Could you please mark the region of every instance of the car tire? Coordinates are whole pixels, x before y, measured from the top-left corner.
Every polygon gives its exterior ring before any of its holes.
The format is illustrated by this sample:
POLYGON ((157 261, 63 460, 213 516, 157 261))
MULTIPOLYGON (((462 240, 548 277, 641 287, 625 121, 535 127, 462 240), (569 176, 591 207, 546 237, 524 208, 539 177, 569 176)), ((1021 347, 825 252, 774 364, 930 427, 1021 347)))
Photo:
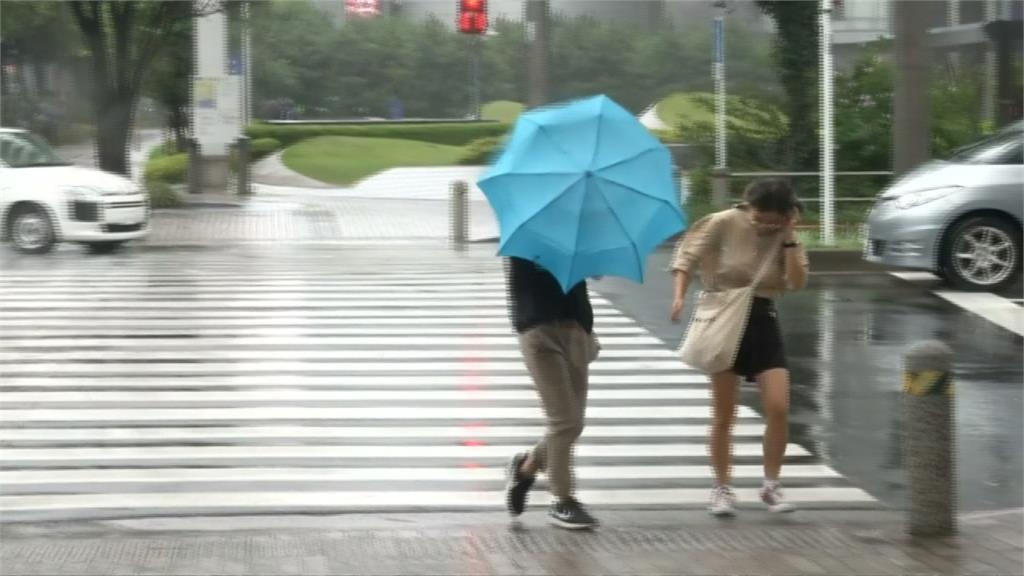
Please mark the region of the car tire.
POLYGON ((1014 223, 999 217, 983 216, 968 219, 956 224, 949 234, 945 246, 941 268, 949 282, 955 288, 968 291, 998 291, 1006 289, 1015 282, 1021 273, 1021 228, 1014 223))
POLYGON ((9 238, 15 249, 20 252, 27 254, 44 254, 50 252, 56 244, 56 236, 53 223, 45 208, 37 205, 17 207, 11 214, 8 221, 9 238))
POLYGON ((100 241, 96 242, 84 243, 91 254, 108 254, 116 251, 122 246, 123 242, 121 241, 100 241))

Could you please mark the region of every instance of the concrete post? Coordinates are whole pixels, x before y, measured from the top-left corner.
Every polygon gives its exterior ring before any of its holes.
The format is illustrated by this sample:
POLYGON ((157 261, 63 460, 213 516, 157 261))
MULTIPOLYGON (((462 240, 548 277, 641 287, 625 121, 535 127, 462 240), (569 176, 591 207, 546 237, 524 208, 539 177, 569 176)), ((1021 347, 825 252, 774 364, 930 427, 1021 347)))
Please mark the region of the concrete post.
POLYGON ((727 207, 730 201, 730 196, 729 173, 727 169, 712 169, 711 178, 711 199, 713 208, 717 210, 723 209, 727 207))
POLYGON ((237 170, 238 174, 237 179, 238 190, 237 192, 239 196, 247 196, 251 194, 251 139, 246 136, 243 136, 237 139, 237 159, 238 163, 237 170))
POLYGON ((450 239, 453 244, 457 246, 463 245, 467 242, 469 225, 468 186, 466 182, 462 181, 454 181, 451 187, 450 220, 450 239))
POLYGON ((192 138, 188 140, 188 190, 190 194, 198 194, 202 192, 202 160, 200 150, 200 145, 197 139, 192 138))
POLYGON ((929 49, 927 44, 929 3, 917 1, 899 1, 893 3, 895 78, 893 101, 893 176, 900 176, 929 159, 929 101, 927 89, 928 83, 929 49))
POLYGON ((956 476, 953 454, 954 450, 952 352, 948 346, 939 341, 927 341, 916 344, 906 352, 903 383, 904 427, 904 459, 908 480, 909 504, 907 508, 907 531, 914 536, 948 536, 956 532, 955 516, 956 476))

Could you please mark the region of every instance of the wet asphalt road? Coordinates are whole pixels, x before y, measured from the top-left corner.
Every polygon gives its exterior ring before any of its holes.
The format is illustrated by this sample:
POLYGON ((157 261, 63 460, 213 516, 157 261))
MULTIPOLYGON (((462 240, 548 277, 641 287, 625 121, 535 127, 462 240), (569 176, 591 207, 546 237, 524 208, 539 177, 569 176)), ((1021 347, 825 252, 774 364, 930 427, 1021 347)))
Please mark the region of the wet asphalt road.
MULTIPOLYGON (((1020 507, 1024 498, 1022 446, 1024 435, 1024 374, 1022 367, 1022 338, 933 296, 928 290, 883 274, 845 273, 812 276, 807 290, 784 297, 778 304, 792 375, 790 441, 802 445, 881 501, 901 508, 906 500, 900 445, 902 357, 907 348, 920 340, 937 339, 946 342, 955 351, 957 444, 960 505, 965 511, 1020 507)), ((668 320, 672 289, 667 267, 670 254, 664 250, 651 256, 644 285, 609 278, 591 285, 669 345, 677 347, 686 323, 675 325, 668 320)), ((755 385, 744 385, 740 402, 759 411, 759 394, 755 385)), ((694 299, 688 297, 687 318, 694 299)))

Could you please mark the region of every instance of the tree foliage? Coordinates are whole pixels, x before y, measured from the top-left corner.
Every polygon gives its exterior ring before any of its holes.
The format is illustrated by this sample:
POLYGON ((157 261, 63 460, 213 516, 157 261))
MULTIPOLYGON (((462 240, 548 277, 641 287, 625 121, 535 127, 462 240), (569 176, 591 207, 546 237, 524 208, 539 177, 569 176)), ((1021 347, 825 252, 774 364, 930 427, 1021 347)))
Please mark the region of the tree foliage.
MULTIPOLYGON (((335 29, 314 6, 307 2, 264 2, 265 11, 253 24, 255 95, 262 117, 280 115, 283 102, 292 105, 303 116, 345 117, 388 116, 393 98, 401 99, 406 117, 464 117, 470 113, 472 50, 480 49, 483 100, 526 101, 526 28, 522 22, 497 19, 492 25, 493 34, 472 38, 454 32, 450 24, 434 20, 423 22, 400 18, 354 19, 335 29)), ((603 92, 637 112, 676 90, 710 90, 711 35, 706 22, 675 28, 668 26, 649 31, 583 16, 572 18, 554 15, 551 28, 550 95, 559 101, 603 92)), ((731 65, 736 71, 729 89, 751 96, 772 95, 776 84, 766 48, 770 37, 736 26, 729 28, 731 65)))
POLYGON ((818 18, 819 10, 817 0, 757 0, 757 5, 774 20, 777 28, 776 42, 774 54, 780 80, 786 95, 784 111, 790 119, 788 139, 786 144, 788 168, 798 170, 817 170, 817 133, 819 103, 818 94, 818 61, 819 47, 818 18))
POLYGON ((88 92, 94 108, 97 126, 97 149, 100 169, 128 175, 127 151, 132 120, 146 77, 156 57, 182 33, 180 22, 193 16, 191 2, 151 2, 135 0, 118 1, 110 0, 95 1, 76 0, 66 3, 79 29, 92 66, 91 83, 88 92))

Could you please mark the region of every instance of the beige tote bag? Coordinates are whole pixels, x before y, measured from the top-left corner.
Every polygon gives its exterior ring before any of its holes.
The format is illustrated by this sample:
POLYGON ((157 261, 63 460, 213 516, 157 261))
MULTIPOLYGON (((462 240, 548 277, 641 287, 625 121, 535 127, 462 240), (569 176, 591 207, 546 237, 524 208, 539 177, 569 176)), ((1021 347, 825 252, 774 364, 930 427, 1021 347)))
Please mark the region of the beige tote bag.
POLYGON ((686 333, 678 351, 680 358, 687 364, 708 374, 713 374, 733 369, 740 343, 747 326, 756 288, 770 267, 775 264, 780 244, 777 242, 748 287, 715 291, 702 291, 686 333))

